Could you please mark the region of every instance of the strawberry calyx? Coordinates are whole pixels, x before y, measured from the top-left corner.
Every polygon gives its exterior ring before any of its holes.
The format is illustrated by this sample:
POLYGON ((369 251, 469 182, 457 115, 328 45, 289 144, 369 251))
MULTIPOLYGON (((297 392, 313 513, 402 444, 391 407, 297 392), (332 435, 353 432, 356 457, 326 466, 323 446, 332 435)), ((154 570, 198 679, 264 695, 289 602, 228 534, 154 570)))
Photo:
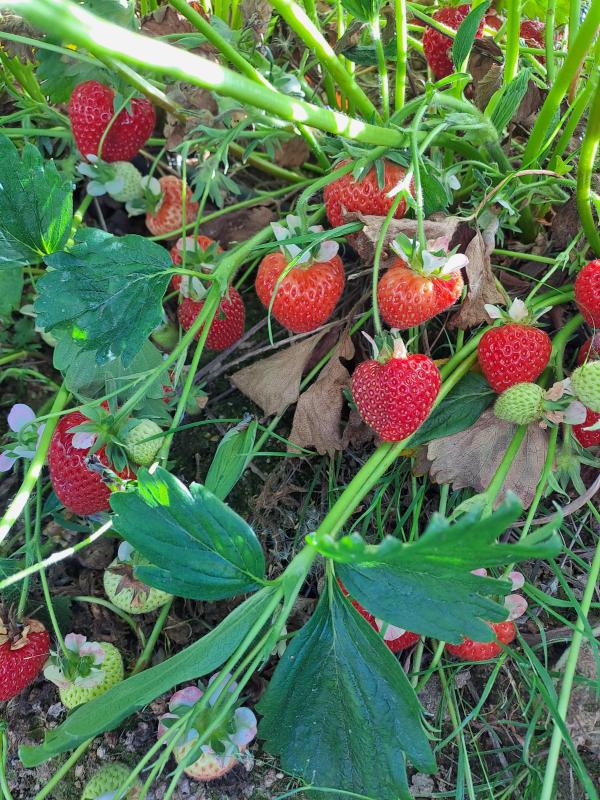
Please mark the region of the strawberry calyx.
POLYGON ((416 273, 431 278, 451 279, 460 270, 468 265, 469 261, 467 256, 457 252, 457 247, 450 250, 448 236, 426 241, 426 248, 422 247, 417 237, 411 239, 404 234, 399 233, 390 245, 391 250, 412 270, 416 273))
POLYGON ((181 274, 181 281, 179 290, 181 295, 197 301, 204 299, 208 291, 208 287, 202 281, 202 275, 211 275, 217 267, 217 263, 221 249, 217 242, 211 242, 204 250, 199 244, 195 236, 180 237, 174 247, 180 258, 181 267, 198 273, 198 277, 185 274, 181 274))
MULTIPOLYGON (((206 687, 202 682, 177 691, 171 697, 168 705, 169 711, 159 717, 158 736, 163 736, 173 725, 178 720, 190 713, 206 693, 210 694, 207 704, 203 703, 191 713, 191 720, 186 727, 186 732, 179 735, 175 746, 182 746, 199 738, 213 722, 214 714, 213 709, 225 687, 228 693, 233 692, 238 684, 230 682, 231 674, 221 675, 217 673, 211 677, 206 687)), ((237 706, 232 710, 203 743, 200 747, 199 757, 206 755, 213 757, 224 767, 230 758, 242 758, 248 744, 255 738, 257 731, 257 721, 253 712, 248 708, 237 706)))
POLYGON ((535 326, 539 318, 549 310, 549 307, 533 312, 528 308, 523 300, 515 298, 507 309, 503 309, 498 306, 486 303, 484 307, 489 317, 493 320, 500 320, 504 324, 520 324, 530 326, 535 326))
POLYGON ((27 618, 21 622, 15 618, 13 608, 7 612, 4 610, 0 616, 0 646, 9 643, 9 650, 14 651, 21 649, 29 644, 29 635, 45 631, 44 625, 37 620, 27 618))
POLYGON ((162 190, 159 180, 152 176, 148 175, 141 178, 140 185, 141 194, 137 197, 127 202, 125 208, 130 216, 134 216, 149 213, 153 215, 157 213, 161 206, 164 200, 165 194, 162 190))
POLYGON ((101 666, 105 659, 105 652, 100 643, 88 641, 85 635, 70 633, 64 639, 66 652, 52 652, 48 663, 44 669, 44 674, 47 679, 63 690, 73 686, 84 688, 92 688, 97 686, 103 681, 105 673, 101 666))
POLYGON ((315 262, 324 263, 331 261, 339 252, 339 243, 333 240, 324 240, 318 235, 324 232, 323 226, 316 225, 305 228, 299 216, 288 214, 286 218, 286 225, 279 222, 272 222, 271 227, 282 252, 288 259, 293 261, 296 266, 307 267, 315 262), (302 237, 307 237, 311 234, 315 234, 316 238, 300 245, 295 242, 302 237))
POLYGON ((409 355, 405 344, 397 328, 389 331, 385 331, 373 337, 363 331, 363 335, 371 345, 374 360, 382 364, 386 363, 391 359, 406 359, 409 355))
POLYGON ((119 547, 117 553, 116 564, 113 562, 107 569, 107 571, 120 577, 116 589, 117 594, 129 589, 132 594, 132 606, 141 606, 149 596, 150 592, 150 587, 135 577, 134 573, 134 569, 136 565, 135 550, 128 542, 122 542, 119 547))

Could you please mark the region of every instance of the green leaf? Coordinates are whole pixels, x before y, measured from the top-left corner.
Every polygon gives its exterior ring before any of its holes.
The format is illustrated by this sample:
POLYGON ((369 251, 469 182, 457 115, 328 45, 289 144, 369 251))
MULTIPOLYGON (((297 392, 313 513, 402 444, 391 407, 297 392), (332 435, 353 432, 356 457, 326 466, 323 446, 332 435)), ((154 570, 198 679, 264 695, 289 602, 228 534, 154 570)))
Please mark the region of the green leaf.
POLYGON ((414 447, 430 441, 452 435, 467 429, 478 420, 482 413, 497 397, 483 376, 475 373, 468 373, 448 394, 411 439, 410 447, 414 447))
POLYGON ((490 4, 490 0, 487 0, 471 10, 459 27, 453 42, 452 51, 452 56, 453 62, 457 71, 461 70, 472 48, 480 24, 490 4))
POLYGON ((44 255, 52 253, 64 245, 69 235, 72 219, 72 190, 70 181, 58 172, 53 161, 45 161, 39 150, 31 143, 25 144, 21 156, 14 144, 6 137, 0 135, 0 270, 39 263, 44 255))
POLYGON ((67 330, 82 349, 93 351, 98 365, 121 357, 124 367, 129 365, 151 333, 163 320, 162 300, 170 278, 166 271, 171 267, 171 261, 167 250, 146 238, 135 235, 117 237, 98 229, 84 228, 78 232, 74 246, 67 252, 61 251, 44 259, 51 269, 38 282, 39 297, 35 304, 39 326, 48 331, 55 329, 67 330))
POLYGON ((0 269, 0 320, 7 318, 13 310, 19 306, 22 294, 24 281, 24 271, 22 266, 0 269))
POLYGON ((502 133, 518 109, 527 91, 528 86, 531 73, 531 69, 523 69, 506 85, 501 89, 492 114, 491 120, 499 134, 502 133))
POLYGON ((85 740, 113 729, 130 714, 143 707, 178 684, 197 679, 219 668, 236 650, 273 601, 274 588, 266 588, 248 599, 236 609, 212 631, 181 652, 159 664, 125 680, 98 698, 73 711, 60 726, 47 732, 44 743, 38 746, 22 746, 19 751, 21 760, 27 768, 34 767, 57 755, 74 749, 85 740))
POLYGON ((111 505, 116 514, 115 529, 154 565, 136 568, 135 574, 146 583, 179 596, 200 600, 216 600, 256 590, 264 579, 265 564, 263 552, 254 532, 243 519, 202 485, 192 484, 189 489, 165 469, 159 468, 151 474, 146 470, 139 470, 136 491, 112 494, 111 505))
POLYGON ((376 18, 379 13, 380 8, 382 4, 382 0, 341 0, 342 7, 356 19, 363 22, 369 22, 376 18))
POLYGON ((551 523, 517 544, 497 543, 496 539, 520 516, 521 508, 515 497, 511 495, 493 515, 483 516, 481 507, 472 509, 452 524, 440 515, 433 515, 423 535, 415 542, 407 544, 389 535, 378 545, 368 545, 358 533, 335 540, 327 537, 309 537, 309 541, 324 555, 338 561, 337 572, 349 593, 373 614, 391 624, 437 639, 459 643, 464 635, 478 641, 489 641, 493 638, 490 628, 484 623, 503 620, 507 616, 504 607, 488 597, 494 595, 506 595, 510 590, 509 582, 473 575, 472 570, 484 567, 498 567, 530 558, 554 557, 561 549, 561 539, 553 532, 560 522, 551 523))
MULTIPOLYGON (((356 45, 342 50, 342 54, 349 60, 362 66, 372 66, 377 64, 377 53, 374 45, 356 45)), ((397 61, 397 51, 395 41, 384 45, 384 55, 386 61, 397 61)))
POLYGON ((205 488, 213 493, 219 499, 224 500, 240 478, 247 467, 255 440, 258 421, 248 418, 227 432, 219 444, 205 480, 205 488))
POLYGON ((428 216, 438 211, 442 211, 447 209, 449 199, 445 188, 438 178, 430 170, 423 170, 421 176, 425 215, 428 216))
MULTIPOLYGON (((342 790, 376 798, 410 798, 401 750, 423 772, 435 771, 435 762, 421 723, 421 710, 415 694, 398 662, 372 628, 349 604, 334 581, 330 580, 311 619, 292 640, 285 652, 258 707, 263 718, 259 726, 259 736, 265 739, 265 749, 280 758, 282 769, 304 777, 311 784, 324 788, 342 790)), ((317 796, 335 800, 342 800, 342 795, 333 791, 317 796)))
MULTIPOLYGON (((96 363, 95 355, 93 351, 83 349, 78 342, 74 340, 69 333, 63 331, 58 333, 58 341, 54 349, 53 366, 62 373, 69 391, 85 398, 94 399, 107 393, 107 387, 111 392, 119 388, 118 400, 122 402, 128 399, 139 387, 137 383, 132 385, 133 381, 161 365, 163 361, 161 353, 148 339, 128 366, 124 367, 121 358, 117 358, 101 366, 96 363)), ((161 377, 148 386, 146 397, 150 399, 159 400, 164 408, 162 382, 161 377)))

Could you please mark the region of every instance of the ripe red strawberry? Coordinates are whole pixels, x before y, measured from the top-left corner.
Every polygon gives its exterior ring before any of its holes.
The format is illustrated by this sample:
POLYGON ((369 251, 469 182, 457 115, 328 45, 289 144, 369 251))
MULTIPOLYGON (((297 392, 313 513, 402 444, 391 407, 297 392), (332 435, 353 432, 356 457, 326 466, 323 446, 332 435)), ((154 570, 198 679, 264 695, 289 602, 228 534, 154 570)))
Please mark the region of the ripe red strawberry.
MULTIPOLYGON (((234 287, 230 285, 227 295, 222 299, 218 310, 211 324, 205 345, 212 350, 225 350, 236 342, 244 334, 245 320, 245 307, 241 296, 234 287)), ((204 304, 204 300, 196 301, 191 298, 184 297, 178 309, 178 317, 183 328, 187 331, 193 324, 204 304)), ((194 338, 198 339, 204 326, 202 326, 194 338)))
POLYGON ((581 269, 576 278, 574 285, 575 300, 579 310, 583 317, 592 327, 600 327, 600 258, 590 262, 581 269))
POLYGON ((483 336, 478 345, 478 359, 484 375, 493 389, 499 393, 516 384, 534 382, 544 370, 550 358, 552 346, 549 336, 544 332, 532 326, 518 323, 510 323, 488 330, 483 336))
POLYGON ((19 694, 25 687, 32 683, 44 665, 48 657, 50 641, 49 635, 44 626, 39 621, 31 619, 25 619, 21 625, 15 626, 0 619, 0 701, 7 701, 19 694))
MULTIPOLYGON (((183 263, 182 250, 186 248, 186 265, 188 269, 195 269, 201 265, 201 260, 198 251, 204 252, 212 245, 216 245, 216 252, 221 253, 224 249, 211 238, 203 235, 198 235, 196 239, 196 246, 192 237, 182 238, 170 249, 170 254, 174 265, 180 265, 183 263)), ((171 281, 170 287, 171 291, 180 291, 184 277, 188 278, 191 276, 175 275, 171 281)))
MULTIPOLYGON (((311 331, 323 325, 331 316, 345 286, 345 276, 343 264, 340 257, 336 255, 329 261, 313 261, 296 265, 288 273, 277 288, 272 307, 272 314, 284 327, 295 333, 303 333, 311 331)), ((268 308, 279 277, 289 263, 285 254, 279 251, 271 253, 264 257, 259 266, 255 284, 257 295, 264 306, 268 308)))
POLYGON ((462 292, 464 284, 460 268, 446 275, 429 275, 413 270, 402 259, 398 257, 380 280, 377 293, 380 312, 386 323, 391 327, 405 329, 427 321, 451 306, 458 300, 462 292))
MULTIPOLYGON (((110 489, 101 476, 101 466, 110 468, 104 447, 99 448, 88 460, 89 447, 78 448, 73 445, 74 434, 69 429, 90 421, 78 411, 74 411, 61 418, 53 434, 48 454, 48 465, 53 488, 58 498, 69 511, 83 516, 109 510, 110 489), (90 469, 89 462, 93 462, 98 469, 90 469)), ((117 473, 122 478, 130 478, 134 477, 129 468, 117 473)))
MULTIPOLYGON (((426 60, 436 79, 439 80, 449 75, 455 71, 451 55, 453 40, 449 37, 432 27, 427 27, 422 40, 426 60)), ((433 19, 456 31, 471 10, 471 5, 466 4, 458 6, 442 8, 433 14, 433 19)), ((482 38, 484 24, 482 20, 477 31, 476 38, 482 38)))
POLYGON ((198 203, 192 199, 192 190, 186 186, 186 215, 184 220, 182 211, 183 189, 183 183, 181 179, 175 176, 169 175, 160 178, 159 183, 163 195, 157 210, 146 214, 146 226, 153 235, 165 235, 177 230, 188 224, 194 222, 199 209, 198 203))
POLYGON ((359 364, 352 377, 352 394, 358 410, 364 421, 385 441, 401 441, 418 429, 428 416, 441 386, 441 379, 438 369, 430 358, 421 354, 408 355, 402 341, 397 338, 394 343, 394 354, 383 361, 372 359, 359 364))
MULTIPOLYGON (((385 160, 383 187, 379 186, 375 167, 372 167, 361 181, 356 181, 350 172, 328 185, 324 190, 324 201, 327 218, 334 228, 344 224, 344 210, 351 212, 359 212, 363 214, 385 216, 394 202, 394 198, 386 195, 403 180, 406 174, 406 170, 393 162, 385 160)), ((394 216, 398 219, 403 217, 406 212, 406 202, 401 199, 394 216)), ((341 166, 350 163, 346 160, 338 164, 341 166)), ((411 182, 411 193, 415 190, 411 182)))
POLYGON ((597 333, 587 339, 578 351, 577 362, 579 366, 590 360, 596 360, 600 359, 600 334, 597 333))
POLYGON ((575 437, 582 446, 586 448, 600 445, 600 429, 591 431, 585 429, 597 423, 600 419, 600 413, 586 409, 587 413, 584 423, 573 425, 573 433, 575 437))
POLYGON ((146 98, 135 98, 130 101, 131 114, 124 108, 120 111, 107 134, 102 147, 102 153, 97 153, 101 138, 114 115, 114 90, 92 79, 76 86, 70 98, 68 111, 75 143, 84 158, 90 155, 100 156, 105 162, 128 161, 136 155, 153 132, 156 120, 154 108, 146 98))
POLYGON ((526 19, 521 22, 520 29, 520 36, 526 43, 530 47, 543 49, 545 46, 545 22, 538 20, 532 20, 526 19))
POLYGON ((502 648, 498 642, 507 645, 514 640, 516 633, 516 629, 513 621, 506 621, 498 623, 490 623, 490 626, 494 632, 498 640, 486 643, 474 641, 465 637, 460 645, 446 644, 445 648, 448 652, 462 660, 469 661, 483 661, 497 656, 502 652, 502 648))

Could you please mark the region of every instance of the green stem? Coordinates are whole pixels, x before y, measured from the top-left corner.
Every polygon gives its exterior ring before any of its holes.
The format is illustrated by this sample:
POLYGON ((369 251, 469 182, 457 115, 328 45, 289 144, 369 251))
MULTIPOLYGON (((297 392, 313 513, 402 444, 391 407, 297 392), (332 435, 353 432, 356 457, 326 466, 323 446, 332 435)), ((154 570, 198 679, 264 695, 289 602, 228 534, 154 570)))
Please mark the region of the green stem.
POLYGON ((600 140, 600 80, 596 87, 582 144, 577 171, 577 184, 576 195, 579 214, 586 237, 596 256, 600 257, 600 236, 597 229, 597 225, 592 209, 592 189, 591 182, 594 171, 594 166, 600 140))
POLYGON ((519 42, 521 18, 521 0, 508 0, 506 12, 507 16, 507 36, 503 78, 503 82, 505 86, 509 83, 516 77, 518 69, 519 53, 519 42))
MULTIPOLYGON (((568 711, 570 698, 576 673, 578 659, 583 639, 585 626, 600 574, 600 542, 598 542, 579 610, 578 619, 569 650, 557 707, 558 717, 565 726, 568 711)), ((551 800, 554 796, 553 790, 563 737, 561 728, 555 719, 550 745, 545 765, 544 778, 540 800, 551 800)), ((589 501, 588 506, 596 521, 600 523, 600 514, 593 504, 589 501)))
MULTIPOLYGON (((296 124, 301 123, 355 140, 377 145, 400 146, 406 142, 402 131, 382 128, 274 91, 205 58, 122 28, 92 14, 69 0, 15 0, 14 6, 32 24, 94 53, 116 57, 123 61, 172 78, 185 81, 267 111, 282 119, 296 124)), ((272 4, 293 27, 298 28, 298 21, 294 15, 299 14, 303 21, 302 33, 310 32, 307 38, 308 45, 331 52, 332 70, 337 65, 335 76, 347 95, 362 100, 356 105, 370 118, 377 115, 368 99, 350 78, 330 47, 308 19, 304 11, 290 0, 273 0, 272 4)))
POLYGON ((0 366, 3 366, 14 361, 20 360, 22 358, 30 354, 25 350, 21 350, 7 355, 0 358, 0 366))
POLYGON ((131 615, 120 609, 108 600, 100 597, 78 595, 69 597, 75 602, 88 603, 102 606, 108 609, 113 613, 121 618, 131 629, 138 640, 142 649, 146 644, 146 639, 144 634, 140 627, 131 615))
MULTIPOLYGON (((25 566, 30 567, 34 557, 31 534, 31 525, 30 502, 29 499, 24 510, 25 546, 25 566)), ((24 616, 28 595, 29 585, 30 581, 29 576, 24 579, 21 589, 17 611, 17 619, 20 623, 24 616)))
POLYGON ((395 198, 381 226, 375 248, 372 277, 372 298, 373 320, 376 334, 382 335, 382 327, 378 304, 378 297, 377 293, 378 287, 378 279, 381 257, 387 231, 395 214, 398 207, 404 196, 404 192, 399 192, 395 198))
POLYGON ((130 675, 134 675, 146 668, 150 662, 155 648, 156 643, 165 623, 172 605, 174 598, 171 598, 162 608, 147 642, 130 675))
POLYGON ((558 72, 539 113, 535 124, 529 136, 522 160, 522 167, 526 168, 538 162, 539 156, 545 149, 545 143, 555 116, 559 111, 561 102, 569 89, 571 83, 594 40, 600 21, 600 0, 592 0, 588 13, 584 22, 581 26, 562 66, 558 72))
MULTIPOLYGON (((329 105, 333 107, 337 107, 337 102, 335 84, 329 71, 325 70, 323 73, 323 84, 329 105)), ((318 30, 319 28, 319 22, 315 0, 304 0, 304 7, 309 18, 318 30)))
POLYGON ((55 398, 48 419, 38 445, 38 448, 26 471, 22 484, 9 505, 0 522, 0 542, 4 541, 14 524, 21 514, 42 471, 44 463, 50 444, 51 438, 58 421, 59 415, 66 404, 69 397, 69 393, 63 384, 55 398))
POLYGON ((365 118, 379 120, 379 116, 376 109, 367 96, 354 80, 318 28, 311 20, 302 7, 293 0, 270 0, 271 5, 281 17, 300 38, 309 50, 314 53, 325 70, 332 78, 348 99, 352 101, 365 118))
POLYGON ((579 27, 581 14, 581 0, 570 0, 569 5, 568 43, 569 48, 572 47, 579 27))
POLYGON ((574 103, 569 110, 567 121, 557 142, 550 156, 550 161, 562 156, 569 145, 577 127, 594 93, 595 86, 597 81, 592 77, 586 84, 584 89, 579 93, 574 103))
POLYGON ((52 775, 41 791, 36 794, 34 800, 44 800, 59 784, 65 776, 77 762, 81 756, 85 753, 93 741, 93 738, 91 738, 79 744, 79 746, 59 768, 52 775))
POLYGON ((14 800, 13 796, 10 791, 7 780, 8 739, 7 732, 7 723, 4 721, 0 721, 0 787, 4 800, 14 800))
MULTIPOLYGON (((256 154, 250 154, 244 160, 244 162, 274 177, 289 183, 303 183, 305 180, 304 176, 292 171, 279 166, 266 159, 256 154)), ((229 150, 241 160, 246 149, 232 141, 229 145, 229 150)), ((173 234, 169 233, 169 238, 173 234)))
POLYGON ((548 0, 545 22, 545 50, 547 81, 548 85, 552 85, 555 79, 556 74, 556 70, 554 48, 556 0, 548 0))
MULTIPOLYGON (((194 25, 211 44, 216 47, 227 60, 243 75, 266 88, 273 89, 271 84, 251 63, 247 61, 241 53, 219 34, 217 30, 185 0, 170 0, 170 4, 175 8, 194 25)), ((326 169, 329 167, 329 162, 322 150, 313 132, 300 123, 298 129, 309 145, 321 166, 326 169)))
POLYGON ((407 73, 407 55, 408 51, 407 34, 407 20, 405 0, 395 0, 396 42, 396 58, 395 109, 396 112, 403 108, 405 100, 407 73))
POLYGON ((517 454, 520 448, 527 431, 527 426, 523 425, 517 427, 512 439, 504 454, 502 460, 484 494, 487 498, 486 507, 488 513, 491 513, 495 500, 500 492, 517 454))
POLYGON ((384 50, 381 38, 381 30, 378 12, 371 22, 371 34, 375 47, 379 80, 381 102, 382 116, 385 123, 389 122, 389 115, 390 111, 389 104, 389 83, 384 50))

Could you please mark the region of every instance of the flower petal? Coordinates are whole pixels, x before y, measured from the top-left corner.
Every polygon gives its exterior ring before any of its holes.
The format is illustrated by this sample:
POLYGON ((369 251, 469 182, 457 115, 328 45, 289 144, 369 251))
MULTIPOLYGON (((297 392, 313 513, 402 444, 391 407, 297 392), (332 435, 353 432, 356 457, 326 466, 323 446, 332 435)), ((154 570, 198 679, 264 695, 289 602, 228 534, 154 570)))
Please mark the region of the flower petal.
POLYGON ((0 472, 6 472, 11 470, 14 464, 17 459, 16 458, 12 458, 5 453, 0 453, 0 472))
POLYGON ((505 606, 509 613, 508 620, 513 621, 521 617, 525 612, 528 606, 526 599, 520 595, 516 594, 512 594, 505 597, 505 606))
POLYGON ((518 571, 512 571, 509 575, 510 580, 511 578, 513 592, 523 587, 525 582, 525 579, 522 573, 518 571))
POLYGON ((34 412, 27 404, 18 403, 13 405, 8 414, 7 421, 10 429, 15 432, 19 432, 24 426, 34 421, 36 417, 34 412))
POLYGON ((169 701, 169 709, 172 711, 179 706, 193 706, 202 697, 203 693, 199 687, 195 686, 189 686, 175 692, 171 697, 169 701))
POLYGON ((72 446, 77 449, 83 449, 88 450, 94 443, 97 437, 96 433, 84 431, 73 433, 72 442, 72 446))
POLYGON ((81 646, 87 641, 87 637, 83 635, 74 633, 70 633, 65 636, 64 642, 67 648, 73 652, 79 654, 81 646))
POLYGON ((339 243, 332 240, 328 240, 321 243, 317 256, 317 260, 321 262, 326 262, 330 261, 338 254, 339 248, 339 243))

